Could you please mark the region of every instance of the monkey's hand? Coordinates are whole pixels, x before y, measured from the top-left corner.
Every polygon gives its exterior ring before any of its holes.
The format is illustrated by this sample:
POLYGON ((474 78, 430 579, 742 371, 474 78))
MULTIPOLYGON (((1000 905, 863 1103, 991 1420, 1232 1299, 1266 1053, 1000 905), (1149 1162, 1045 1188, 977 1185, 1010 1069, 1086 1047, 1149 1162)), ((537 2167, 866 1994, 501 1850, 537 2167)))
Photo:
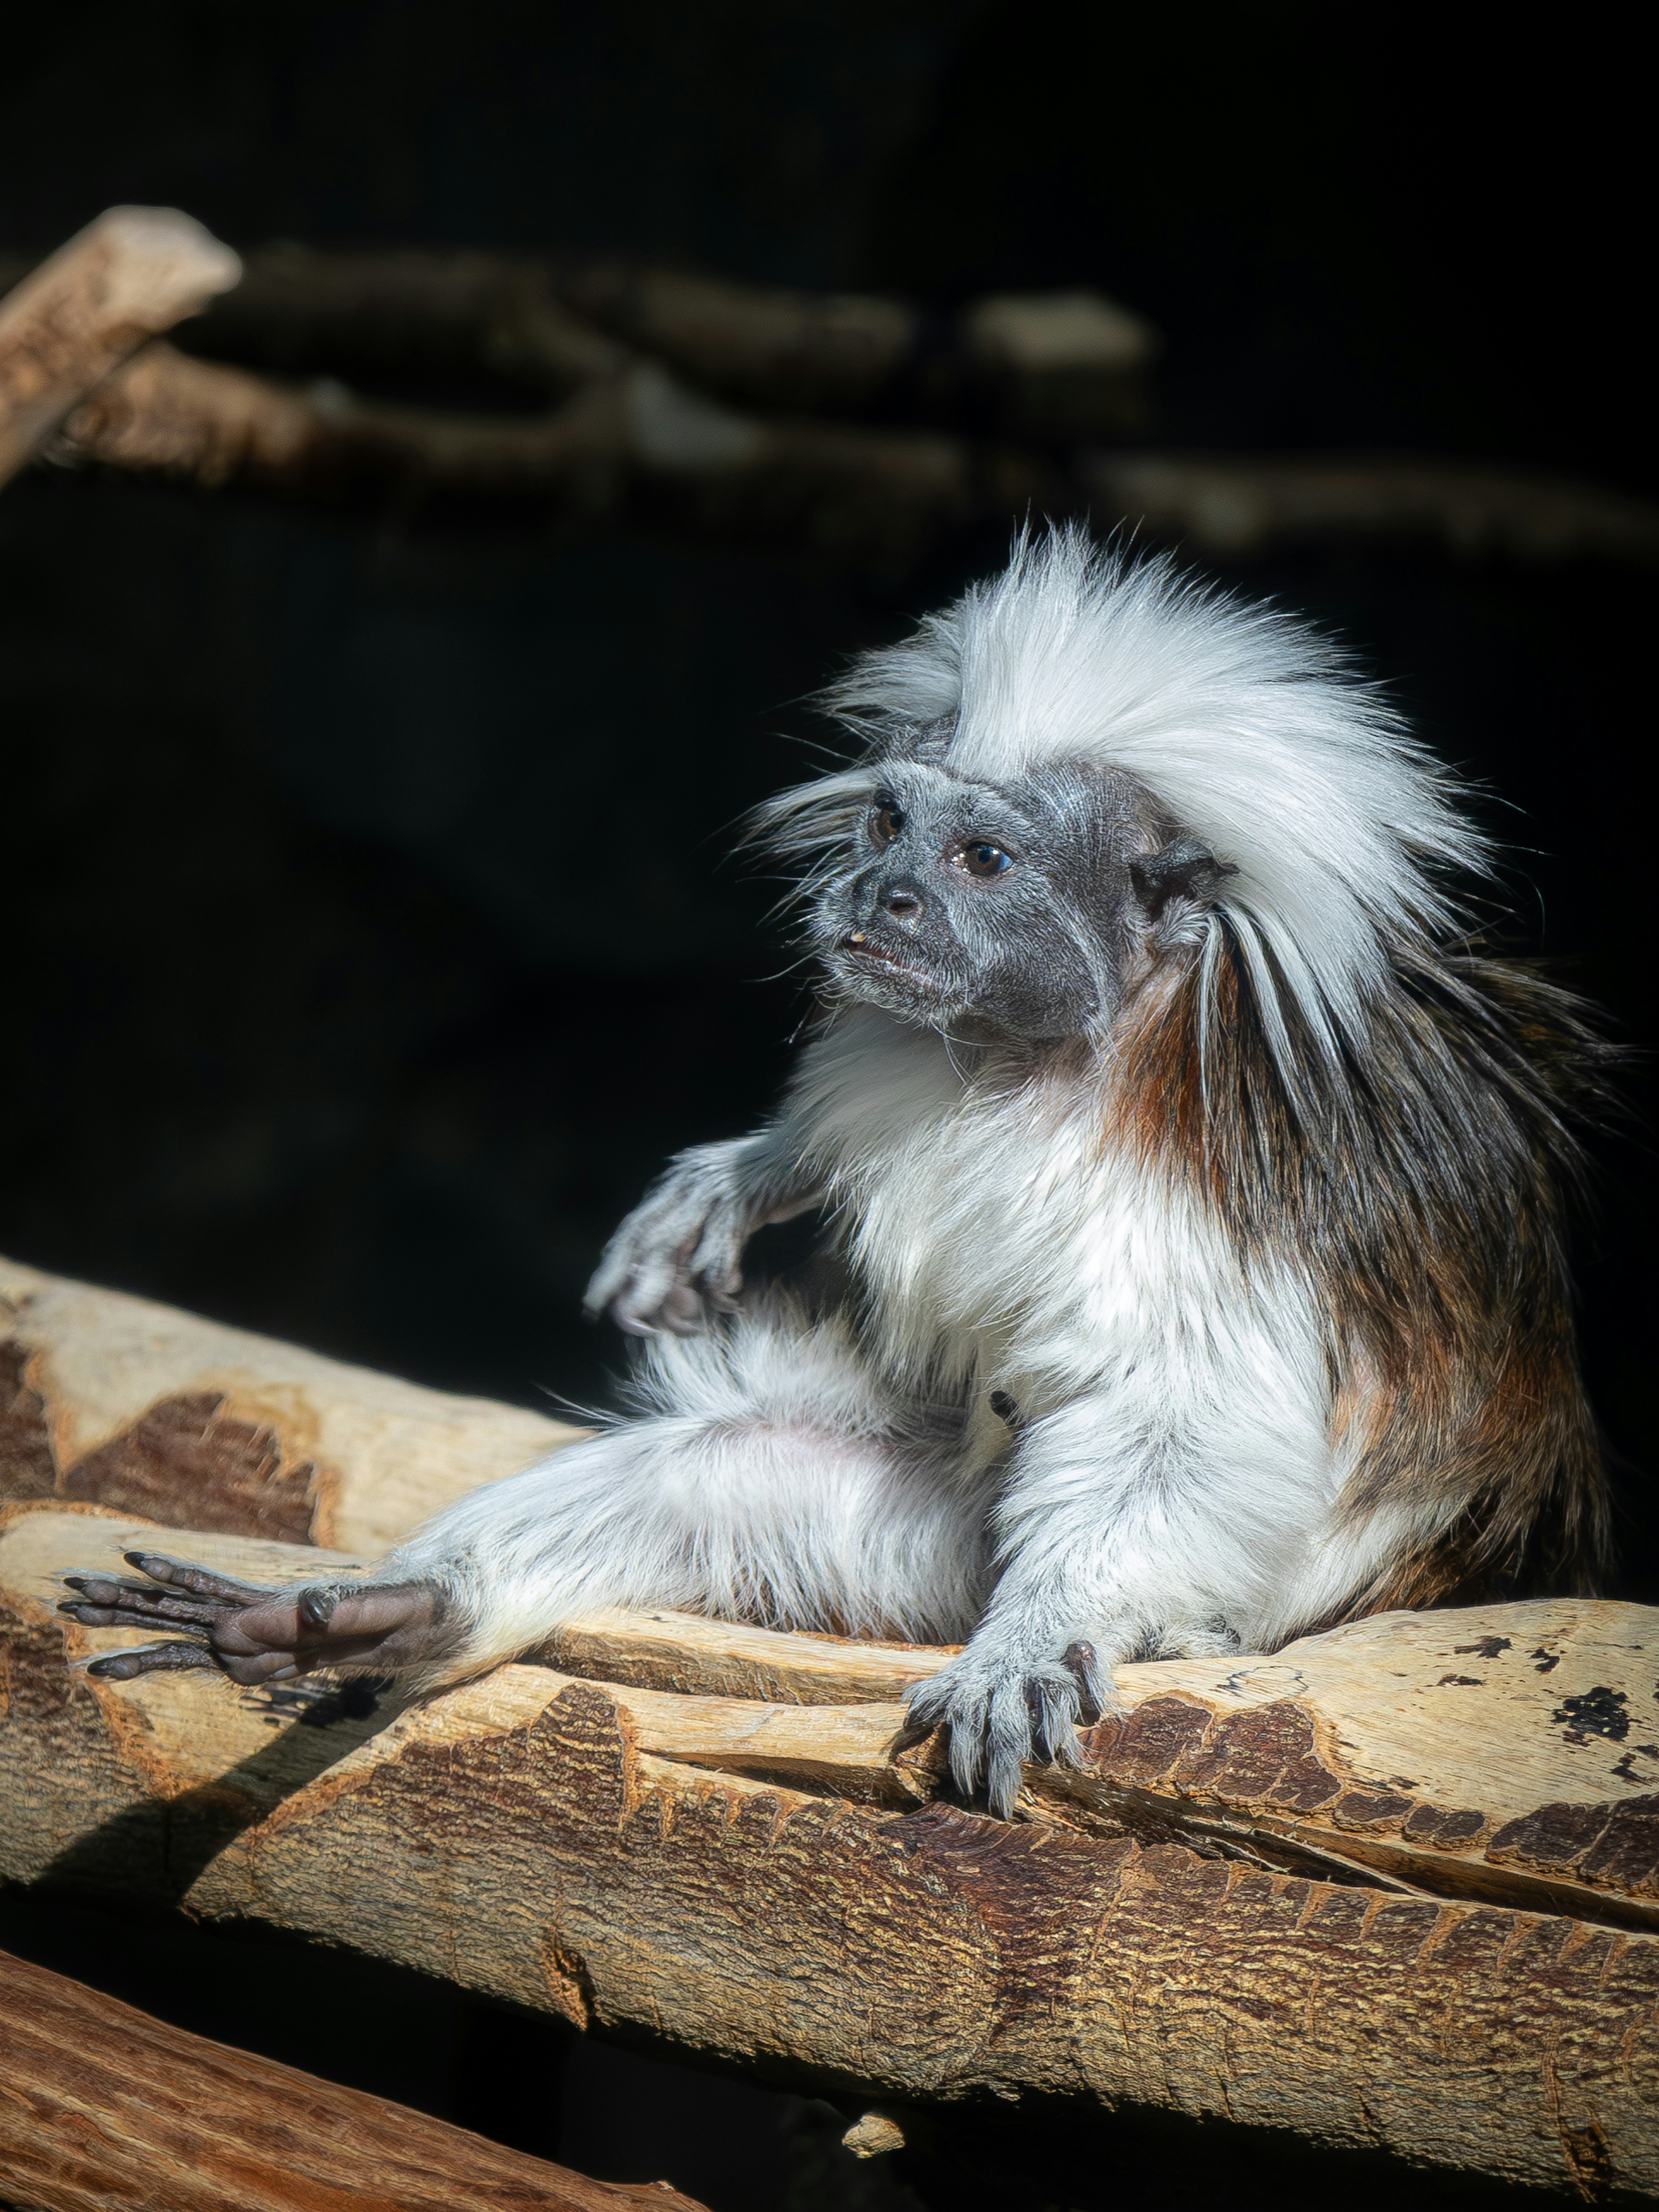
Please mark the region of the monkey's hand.
POLYGON ((1109 1672, 1110 1657, 1095 1643, 1081 1638, 1055 1643, 1048 1651, 1006 1648, 982 1632, 939 1672, 913 1686, 907 1698, 912 1721, 916 1729, 948 1728, 952 1774, 963 1795, 972 1796, 983 1785, 989 1809, 1000 1818, 1010 1817, 1021 1787, 1021 1765, 1030 1760, 1079 1764, 1077 1729, 1119 1705, 1109 1672))
POLYGON ((59 1609, 86 1626, 175 1631, 184 1638, 110 1653, 90 1663, 89 1674, 124 1680, 149 1671, 214 1668, 245 1685, 289 1679, 325 1668, 390 1673, 434 1664, 459 1646, 459 1627, 441 1590, 427 1583, 363 1586, 351 1582, 276 1589, 246 1584, 204 1568, 145 1551, 124 1553, 135 1577, 91 1571, 63 1577, 77 1596, 61 1601, 59 1609))
POLYGON ((735 1311, 743 1284, 741 1261, 745 1244, 761 1225, 805 1211, 817 1194, 781 1191, 762 1165, 767 1140, 763 1136, 697 1147, 681 1154, 611 1239, 585 1297, 585 1307, 593 1316, 607 1311, 620 1328, 632 1335, 695 1335, 707 1331, 710 1313, 735 1311))

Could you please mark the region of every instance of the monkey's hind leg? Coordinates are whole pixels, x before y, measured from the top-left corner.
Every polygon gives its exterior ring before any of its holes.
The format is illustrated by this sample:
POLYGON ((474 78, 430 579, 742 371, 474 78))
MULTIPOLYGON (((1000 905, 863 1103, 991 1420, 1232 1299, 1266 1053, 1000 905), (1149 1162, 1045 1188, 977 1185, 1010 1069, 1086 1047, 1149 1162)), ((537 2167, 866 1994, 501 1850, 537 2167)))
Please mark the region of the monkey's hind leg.
POLYGON ((95 1662, 102 1672, 127 1674, 161 1666, 214 1665, 245 1681, 342 1667, 438 1682, 457 1680, 533 1648, 577 1613, 602 1606, 665 1606, 786 1627, 953 1641, 969 1633, 983 1607, 989 1583, 984 1478, 964 1473, 961 1418, 911 1407, 872 1370, 839 1317, 811 1323, 784 1304, 702 1337, 652 1345, 639 1385, 639 1416, 457 1502, 392 1553, 367 1580, 305 1591, 256 1590, 156 1555, 132 1555, 148 1581, 85 1577, 65 1608, 89 1625, 150 1626, 183 1631, 191 1643, 157 1644, 95 1662))

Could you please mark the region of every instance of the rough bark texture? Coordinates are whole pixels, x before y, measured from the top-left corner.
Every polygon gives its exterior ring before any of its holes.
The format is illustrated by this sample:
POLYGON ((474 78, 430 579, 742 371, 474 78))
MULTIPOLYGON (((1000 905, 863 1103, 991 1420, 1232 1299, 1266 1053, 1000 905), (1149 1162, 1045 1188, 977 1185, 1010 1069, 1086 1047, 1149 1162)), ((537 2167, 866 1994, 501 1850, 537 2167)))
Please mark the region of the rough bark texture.
MULTIPOLYGON (((1091 1732, 1079 1772, 1031 1771, 1018 1820, 1003 1826, 946 1801, 938 1743, 900 1748, 897 1692, 944 1655, 615 1613, 571 1625, 549 1655, 405 1709, 361 1685, 244 1692, 208 1674, 94 1681, 64 1661, 142 1638, 67 1625, 52 1607, 63 1569, 106 1562, 153 1533, 99 1506, 13 1506, 0 1539, 9 1708, 0 1737, 6 1875, 266 1923, 374 1954, 611 2034, 645 2033, 793 2081, 902 2103, 1052 2097, 1238 2120, 1599 2198, 1659 2192, 1659 1944, 1651 1935, 1656 1816, 1641 1712, 1653 1705, 1659 1617, 1638 1607, 1577 1603, 1382 1618, 1257 1661, 1164 1662, 1118 1671, 1127 1714, 1091 1732)), ((168 1546, 249 1577, 297 1579, 337 1565, 314 1551, 204 1533, 168 1546)))
POLYGON ((625 2186, 597 2182, 404 2107, 179 2030, 60 1976, 0 1951, 0 2195, 39 2212, 100 2212, 118 2203, 165 2208, 165 2212, 700 2212, 700 2207, 666 2184, 625 2186))
POLYGON ((235 283, 241 270, 236 257, 189 217, 170 210, 117 208, 100 217, 0 300, 0 483, 25 462, 83 395, 146 340, 201 310, 211 297, 235 283))
POLYGON ((526 1465, 585 1432, 526 1411, 421 1389, 134 1297, 72 1283, 0 1258, 0 1503, 52 1498, 111 1507, 179 1527, 343 1547, 366 1562, 457 1494, 526 1465))

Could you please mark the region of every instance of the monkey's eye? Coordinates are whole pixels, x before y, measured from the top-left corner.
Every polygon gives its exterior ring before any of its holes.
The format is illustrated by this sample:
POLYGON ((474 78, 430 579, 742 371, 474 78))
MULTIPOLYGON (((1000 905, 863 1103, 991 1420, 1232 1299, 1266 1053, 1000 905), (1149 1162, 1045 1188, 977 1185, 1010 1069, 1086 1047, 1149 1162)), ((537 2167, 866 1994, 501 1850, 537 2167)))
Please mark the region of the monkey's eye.
POLYGON ((988 842, 975 842, 968 844, 952 857, 951 865, 976 878, 983 879, 994 878, 1006 872, 1013 865, 1012 857, 1001 848, 988 842))
POLYGON ((886 846, 895 841, 905 828, 908 817, 890 793, 877 793, 870 818, 871 835, 878 846, 886 846))

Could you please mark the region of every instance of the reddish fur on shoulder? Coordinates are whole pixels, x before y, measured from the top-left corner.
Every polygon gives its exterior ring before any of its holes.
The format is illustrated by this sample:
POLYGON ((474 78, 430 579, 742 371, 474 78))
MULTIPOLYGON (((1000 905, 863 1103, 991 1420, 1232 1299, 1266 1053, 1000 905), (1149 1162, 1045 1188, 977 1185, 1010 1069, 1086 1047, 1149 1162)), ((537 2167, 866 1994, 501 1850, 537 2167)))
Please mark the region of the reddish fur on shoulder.
POLYGON ((1572 1001, 1520 965, 1457 954, 1403 960, 1375 1009, 1370 1035, 1338 1066, 1314 1048, 1298 1049, 1295 1096, 1271 1050, 1248 969, 1225 935, 1208 953, 1184 952, 1179 970, 1151 979, 1129 1010, 1121 1053, 1118 1126, 1141 1153, 1204 1198, 1249 1255, 1290 1262, 1316 1283, 1328 1324, 1333 1443, 1351 1466, 1340 1506, 1351 1521, 1393 1507, 1438 1532, 1352 1597, 1337 1617, 1500 1595, 1540 1584, 1590 1588, 1606 1564, 1609 1516, 1606 1480, 1577 1359, 1562 1233, 1562 1187, 1577 1166, 1566 1117, 1595 1093, 1606 1052, 1582 1025, 1572 1001))

